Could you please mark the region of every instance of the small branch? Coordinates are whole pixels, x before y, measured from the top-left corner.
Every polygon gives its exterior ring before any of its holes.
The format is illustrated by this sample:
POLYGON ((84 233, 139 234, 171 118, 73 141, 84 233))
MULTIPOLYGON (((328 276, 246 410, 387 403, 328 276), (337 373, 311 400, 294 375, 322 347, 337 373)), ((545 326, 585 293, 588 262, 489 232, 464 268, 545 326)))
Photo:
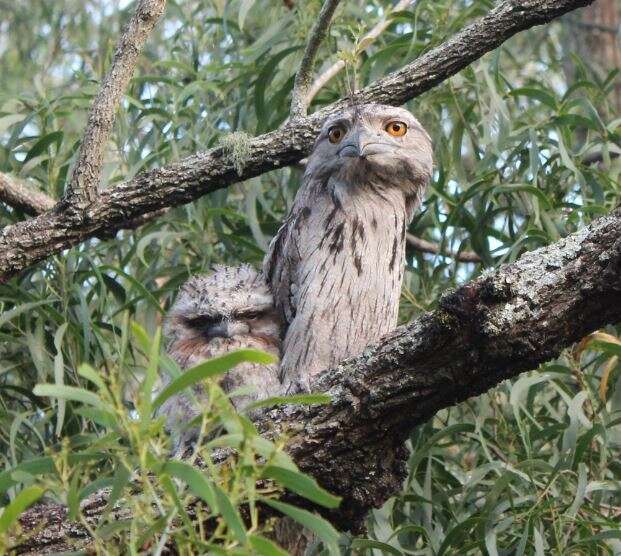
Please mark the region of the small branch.
MULTIPOLYGON (((385 18, 378 23, 359 41, 363 46, 360 52, 366 50, 383 32, 391 22, 391 17, 393 13, 404 10, 416 0, 400 0, 385 17, 385 18)), ((339 73, 344 69, 346 64, 344 60, 338 60, 320 75, 307 90, 304 101, 307 108, 314 98, 325 85, 339 73)))
POLYGON ((318 17, 317 21, 311 30, 310 37, 307 43, 300 67, 295 77, 290 112, 290 119, 306 116, 308 105, 308 91, 311 79, 316 55, 319 48, 327 33, 331 20, 340 0, 325 0, 318 17))
POLYGON ((86 127, 79 151, 63 201, 64 204, 83 210, 95 201, 102 170, 104 149, 111 133, 115 119, 115 115, 123 95, 133 74, 138 57, 147 38, 164 11, 166 0, 139 0, 136 10, 118 41, 110 69, 104 78, 100 89, 91 106, 86 127))
POLYGON ((412 247, 420 252, 434 254, 442 254, 462 262, 472 262, 477 263, 482 261, 479 255, 472 251, 455 251, 448 249, 442 249, 440 245, 436 243, 428 241, 408 233, 406 235, 407 243, 412 247))
POLYGON ((39 215, 52 209, 56 204, 54 200, 46 194, 33 188, 18 180, 0 172, 0 201, 31 216, 39 215))

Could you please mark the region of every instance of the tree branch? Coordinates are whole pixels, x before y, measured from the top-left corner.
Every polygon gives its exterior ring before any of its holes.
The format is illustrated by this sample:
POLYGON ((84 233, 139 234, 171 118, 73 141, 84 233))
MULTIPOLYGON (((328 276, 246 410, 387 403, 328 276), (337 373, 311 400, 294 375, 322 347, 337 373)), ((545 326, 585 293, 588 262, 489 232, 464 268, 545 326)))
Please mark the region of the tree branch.
POLYGON ((290 112, 290 119, 306 116, 309 103, 308 100, 308 88, 309 88, 316 55, 319 48, 327 33, 331 20, 340 0, 325 0, 320 12, 317 20, 310 33, 310 37, 307 43, 300 66, 296 74, 292 94, 292 98, 290 112))
MULTIPOLYGON (((0 231, 0 280, 4 280, 53 254, 95 236, 121 228, 134 218, 148 212, 189 202, 205 194, 278 168, 296 163, 307 154, 325 118, 343 109, 350 102, 346 99, 328 106, 306 118, 300 118, 278 130, 249 140, 249 154, 242 172, 238 173, 234 162, 221 147, 191 156, 177 163, 141 174, 130 180, 104 190, 83 214, 77 215, 61 210, 6 227, 0 231)), ((572 10, 590 4, 595 0, 504 0, 483 17, 469 25, 450 39, 399 70, 356 92, 357 102, 377 102, 394 105, 400 105, 428 90, 459 71, 518 32, 536 25, 544 24, 572 10)))
POLYGON ((166 0, 139 0, 136 10, 118 41, 110 69, 104 78, 100 89, 91 106, 86 127, 79 151, 63 201, 64 206, 74 209, 83 210, 95 200, 102 170, 104 149, 112 130, 118 106, 132 76, 138 57, 147 38, 164 11, 166 0))
MULTIPOLYGON (((322 486, 344 498, 339 510, 323 513, 341 529, 359 530, 369 509, 378 507, 402 488, 408 454, 403 444, 411 430, 440 410, 481 393, 503 381, 558 356, 562 350, 594 330, 621 321, 621 208, 553 245, 525 254, 516 261, 441 297, 438 309, 394 331, 361 355, 319 375, 313 390, 329 393, 333 400, 329 405, 305 407, 291 406, 266 412, 256 424, 270 436, 285 433, 290 439, 286 447, 300 469, 314 476, 322 486)), ((38 525, 44 527, 28 542, 27 550, 40 554, 53 541, 61 545, 67 538, 88 536, 85 528, 65 520, 66 511, 60 504, 30 509, 21 517, 22 526, 32 531, 38 525)), ((85 501, 85 514, 94 524, 106 505, 106 494, 100 492, 85 501)))
MULTIPOLYGON (((366 50, 383 32, 391 22, 391 16, 396 12, 404 10, 416 0, 400 0, 392 9, 390 13, 382 20, 378 23, 366 34, 362 38, 359 42, 363 46, 360 51, 366 50)), ((345 68, 346 62, 341 59, 334 63, 318 77, 308 89, 305 100, 306 106, 309 106, 313 99, 326 84, 345 68)))
POLYGON ((0 201, 29 215, 38 215, 52 209, 56 203, 53 199, 44 193, 28 186, 24 183, 3 173, 0 173, 0 201))
POLYGON ((472 262, 476 263, 482 260, 478 254, 472 251, 455 251, 448 249, 442 249, 441 245, 423 239, 408 233, 406 233, 406 242, 413 248, 423 253, 438 254, 443 254, 462 262, 472 262))

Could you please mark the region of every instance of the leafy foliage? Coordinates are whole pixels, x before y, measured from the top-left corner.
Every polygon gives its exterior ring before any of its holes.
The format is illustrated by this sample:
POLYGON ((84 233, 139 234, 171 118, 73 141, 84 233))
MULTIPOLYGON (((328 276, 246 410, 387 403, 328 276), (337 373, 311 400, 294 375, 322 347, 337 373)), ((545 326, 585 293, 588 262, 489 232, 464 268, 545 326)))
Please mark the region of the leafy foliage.
MULTIPOLYGON (((0 518, 0 530, 8 531, 18 512, 41 493, 68 504, 77 518, 79 501, 106 485, 117 499, 135 484, 145 489, 133 499, 134 521, 110 520, 97 532, 100 544, 113 538, 139 549, 171 539, 189 551, 219 550, 214 543, 234 550, 276 553, 257 521, 257 501, 273 492, 259 492, 252 479, 269 475, 280 489, 294 472, 280 442, 264 445, 248 421, 234 413, 212 379, 213 407, 205 409, 204 432, 223 426, 227 434, 209 442, 239 449, 239 459, 219 471, 208 465, 202 475, 169 460, 160 424, 150 419, 150 392, 157 373, 171 367, 149 343, 179 286, 190 274, 206 270, 212 263, 258 262, 291 202, 301 175, 298 168, 288 168, 253 179, 169 212, 157 221, 112 239, 93 239, 0 286, 0 457, 6 470, 0 480, 8 507, 0 518), (183 508, 190 495, 210 505, 217 523, 214 531, 193 531, 183 508)), ((409 105, 433 136, 436 170, 429 195, 409 231, 448 248, 476 250, 483 262, 477 265, 410 250, 400 318, 404 321, 432 307, 443 290, 579 228, 620 203, 621 118, 610 94, 619 77, 613 72, 603 79, 563 48, 564 25, 557 23, 522 34, 409 105), (563 71, 569 62, 576 69, 570 77, 563 71)), ((621 379, 617 333, 613 328, 576 352, 442 414, 411 435, 410 477, 403 493, 371 517, 368 538, 341 540, 341 549, 395 553, 613 553, 619 549, 621 379)), ((243 137, 275 128, 286 119, 293 79, 308 30, 320 8, 319 0, 289 3, 263 0, 170 0, 166 15, 148 44, 118 117, 106 158, 104 184, 115 183, 217 144, 229 145, 236 162, 243 164, 243 137)), ((57 199, 62 193, 85 120, 86 111, 109 60, 120 28, 134 6, 124 0, 32 1, 3 5, 0 108, 0 171, 20 176, 57 199)), ((318 94, 312 107, 324 105, 421 55, 491 8, 488 0, 419 0, 413 10, 393 14, 392 22, 374 43, 362 44, 359 39, 390 9, 389 0, 343 2, 317 60, 317 71, 342 58, 347 67, 318 94)), ((295 474, 303 497, 327 497, 295 474)), ((22 220, 21 212, 1 206, 2 224, 22 220)), ((326 528, 322 537, 334 551, 335 537, 326 528)))

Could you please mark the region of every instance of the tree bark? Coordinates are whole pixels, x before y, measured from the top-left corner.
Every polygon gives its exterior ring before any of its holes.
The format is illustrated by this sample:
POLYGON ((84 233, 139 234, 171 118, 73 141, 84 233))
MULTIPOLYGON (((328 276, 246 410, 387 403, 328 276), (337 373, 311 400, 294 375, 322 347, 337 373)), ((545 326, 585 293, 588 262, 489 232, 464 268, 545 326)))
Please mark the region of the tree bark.
MULTIPOLYGON (((381 506, 389 497, 400 491, 405 476, 407 452, 403 443, 410 431, 440 410, 481 393, 504 380, 558 356, 562 350, 594 330, 621 321, 621 208, 555 244, 524 254, 520 259, 441 297, 438 309, 401 327, 361 354, 318 376, 313 390, 329 393, 333 400, 329 405, 306 407, 291 406, 264 412, 256 424, 269 435, 287 434, 290 439, 286 448, 301 469, 314 476, 321 485, 344 498, 339 510, 322 511, 338 528, 359 531, 369 510, 381 506)), ((18 552, 45 553, 50 546, 62 546, 67 537, 88 539, 86 528, 64 520, 65 510, 59 505, 33 507, 21 517, 21 526, 31 531, 38 525, 43 530, 14 549, 18 552)), ((105 493, 99 492, 84 503, 88 519, 95 523, 105 504, 105 493)))
MULTIPOLYGON (((110 234, 134 221, 136 217, 164 208, 187 203, 205 194, 278 168, 296 163, 307 154, 324 119, 350 103, 346 98, 306 118, 297 119, 280 129, 251 139, 249 143, 250 151, 241 172, 237 172, 236 163, 222 147, 194 155, 174 164, 144 173, 131 180, 106 189, 83 211, 68 210, 60 205, 53 211, 32 219, 5 227, 0 232, 0 280, 5 280, 51 255, 93 237, 110 234)), ((446 42, 423 55, 414 62, 355 93, 357 102, 375 102, 400 105, 428 90, 456 73, 518 32, 545 23, 570 11, 589 4, 595 0, 505 0, 497 5, 485 16, 469 25, 446 42)))

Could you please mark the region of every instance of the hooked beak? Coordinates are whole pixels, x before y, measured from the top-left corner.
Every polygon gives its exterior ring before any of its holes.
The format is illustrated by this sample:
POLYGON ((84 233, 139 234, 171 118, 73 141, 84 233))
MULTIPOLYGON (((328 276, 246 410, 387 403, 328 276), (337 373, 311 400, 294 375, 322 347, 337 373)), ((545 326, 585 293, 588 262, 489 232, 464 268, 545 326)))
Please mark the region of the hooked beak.
POLYGON ((373 155, 386 153, 392 150, 390 146, 377 140, 378 138, 376 135, 362 132, 356 134, 343 143, 338 152, 339 158, 366 158, 373 155))
POLYGON ((224 320, 209 328, 209 336, 214 337, 231 338, 238 335, 248 334, 250 329, 248 325, 242 322, 224 320))

